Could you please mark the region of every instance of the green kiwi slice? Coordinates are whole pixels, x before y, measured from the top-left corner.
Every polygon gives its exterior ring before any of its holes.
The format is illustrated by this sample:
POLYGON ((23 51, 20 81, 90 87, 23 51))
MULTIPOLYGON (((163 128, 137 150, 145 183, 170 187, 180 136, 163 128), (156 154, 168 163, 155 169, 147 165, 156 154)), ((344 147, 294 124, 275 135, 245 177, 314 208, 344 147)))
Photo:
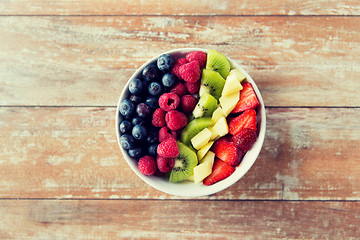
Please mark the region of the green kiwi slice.
POLYGON ((188 123, 184 129, 182 131, 180 137, 181 141, 186 145, 190 146, 191 144, 191 140, 194 136, 205 128, 209 127, 212 123, 212 121, 211 117, 200 117, 202 118, 197 118, 188 123))
POLYGON ((204 93, 208 92, 218 100, 221 96, 221 94, 225 84, 225 80, 218 72, 211 70, 203 69, 202 74, 201 80, 200 93, 199 91, 200 96, 204 93))
POLYGON ((198 161, 197 156, 195 152, 193 151, 188 147, 182 143, 178 141, 177 143, 179 150, 179 154, 175 159, 175 164, 171 171, 169 179, 170 182, 179 182, 183 181, 187 179, 193 174, 193 170, 196 165, 197 167, 198 161))
POLYGON ((221 53, 214 50, 209 50, 207 54, 207 58, 206 69, 213 70, 219 72, 221 76, 225 79, 229 75, 230 71, 230 63, 227 58, 226 56, 221 53))
POLYGON ((192 113, 195 118, 199 118, 204 116, 207 117, 211 117, 213 112, 217 109, 218 105, 218 101, 210 94, 208 93, 204 93, 200 98, 192 113))

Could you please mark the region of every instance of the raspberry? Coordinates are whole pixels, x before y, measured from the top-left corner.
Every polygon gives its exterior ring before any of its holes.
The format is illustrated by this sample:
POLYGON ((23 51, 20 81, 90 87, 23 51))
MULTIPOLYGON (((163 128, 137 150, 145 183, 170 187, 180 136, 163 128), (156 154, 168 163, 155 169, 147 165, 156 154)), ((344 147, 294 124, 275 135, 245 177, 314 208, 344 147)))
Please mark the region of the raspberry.
POLYGON ((179 73, 179 70, 180 66, 184 65, 184 64, 188 63, 188 59, 187 61, 185 58, 181 58, 177 60, 173 66, 172 71, 171 69, 171 73, 172 73, 178 77, 180 79, 181 77, 179 73))
POLYGON ((194 51, 192 52, 191 52, 186 55, 186 59, 190 62, 194 61, 198 62, 200 68, 204 68, 206 64, 207 58, 207 54, 201 51, 194 51))
POLYGON ((167 158, 174 158, 178 156, 179 154, 179 150, 175 139, 171 138, 169 138, 163 141, 158 145, 157 152, 158 155, 167 158))
POLYGON ((189 93, 191 94, 195 94, 199 92, 201 82, 199 81, 198 81, 194 83, 185 82, 185 86, 189 93))
POLYGON ((186 94, 187 93, 187 89, 186 88, 182 83, 179 83, 175 85, 170 91, 170 93, 174 93, 180 97, 186 94))
POLYGON ((179 106, 180 102, 180 97, 174 93, 166 93, 162 95, 161 95, 159 99, 159 104, 160 108, 161 108, 166 111, 174 110, 175 109, 179 106))
POLYGON ((184 113, 189 113, 193 111, 198 101, 194 96, 190 95, 185 95, 181 97, 181 108, 184 113))
POLYGON ((174 131, 170 130, 167 126, 162 127, 159 131, 159 135, 158 138, 159 142, 161 142, 171 137, 172 138, 176 139, 177 135, 176 131, 174 131))
POLYGON ((173 158, 166 158, 159 155, 157 155, 157 159, 156 160, 158 168, 161 172, 166 173, 170 171, 171 171, 174 166, 175 162, 175 159, 173 158))
POLYGON ((170 110, 172 111, 167 112, 165 116, 166 125, 172 130, 177 130, 183 128, 187 123, 187 118, 185 114, 181 112, 174 110, 170 110))
POLYGON ((239 131, 236 135, 233 136, 233 141, 236 147, 244 151, 246 151, 250 150, 253 145, 256 141, 257 137, 256 132, 256 130, 248 128, 243 128, 243 129, 239 131))
POLYGON ((141 173, 143 173, 145 175, 152 175, 156 172, 157 166, 156 168, 156 163, 154 158, 150 156, 147 155, 141 158, 140 159, 138 163, 138 167, 141 173))
POLYGON ((163 109, 159 108, 155 110, 152 117, 152 125, 156 127, 161 127, 165 126, 166 122, 165 121, 165 113, 166 113, 163 109))
POLYGON ((196 61, 192 61, 192 62, 182 65, 179 69, 179 73, 182 79, 187 82, 194 83, 199 80, 201 73, 201 71, 199 65, 196 61))

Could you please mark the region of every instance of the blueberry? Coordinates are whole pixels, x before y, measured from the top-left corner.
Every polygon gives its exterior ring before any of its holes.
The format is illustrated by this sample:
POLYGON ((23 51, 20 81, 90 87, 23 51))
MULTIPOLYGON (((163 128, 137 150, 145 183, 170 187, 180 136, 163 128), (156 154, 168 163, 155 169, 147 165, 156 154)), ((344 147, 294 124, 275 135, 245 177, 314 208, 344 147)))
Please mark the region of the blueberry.
POLYGON ((158 139, 158 133, 159 131, 155 128, 151 128, 149 132, 146 140, 148 141, 146 142, 152 143, 156 142, 158 139))
POLYGON ((144 119, 138 116, 136 117, 134 117, 131 121, 133 126, 143 123, 144 123, 144 119))
POLYGON ((166 73, 162 78, 162 84, 166 87, 170 88, 174 86, 176 84, 177 80, 177 79, 176 75, 175 75, 171 73, 166 73))
POLYGON ((157 153, 157 151, 158 143, 154 143, 149 145, 147 151, 148 149, 148 154, 151 156, 156 157, 157 153))
POLYGON ((143 98, 141 96, 137 95, 131 95, 129 99, 135 103, 137 104, 142 102, 143 98))
POLYGON ((150 64, 143 69, 142 74, 143 78, 148 82, 156 80, 160 78, 160 74, 156 65, 154 64, 150 64))
POLYGON ((150 107, 144 103, 139 103, 136 108, 136 112, 139 117, 146 118, 152 115, 150 114, 152 113, 150 107))
POLYGON ((130 93, 137 95, 141 94, 145 87, 144 86, 143 82, 139 78, 135 78, 130 81, 128 89, 129 89, 130 93))
POLYGON ((148 91, 150 95, 155 96, 157 96, 161 94, 162 93, 162 89, 161 85, 157 82, 151 82, 148 87, 148 91))
POLYGON ((157 65, 158 69, 162 71, 163 72, 169 72, 172 67, 174 63, 174 61, 171 56, 167 54, 162 54, 157 60, 157 65))
POLYGON ((146 97, 145 104, 149 106, 150 108, 155 109, 159 108, 158 99, 158 97, 152 96, 151 96, 147 98, 146 97))
POLYGON ((129 150, 127 149, 131 149, 135 147, 135 142, 134 138, 130 135, 129 134, 125 134, 120 137, 120 144, 123 148, 129 150))
POLYGON ((124 100, 120 103, 119 110, 122 115, 126 117, 132 116, 135 111, 135 105, 130 99, 126 99, 124 100))
POLYGON ((144 140, 146 139, 148 135, 148 131, 144 124, 138 124, 134 126, 132 130, 132 136, 137 140, 144 140))
POLYGON ((119 124, 119 128, 120 132, 124 134, 127 133, 131 132, 132 126, 132 125, 128 120, 124 120, 119 124))
POLYGON ((136 148, 130 149, 129 148, 128 153, 130 157, 138 159, 142 157, 143 155, 144 157, 144 153, 142 149, 143 148, 138 147, 134 147, 136 148))

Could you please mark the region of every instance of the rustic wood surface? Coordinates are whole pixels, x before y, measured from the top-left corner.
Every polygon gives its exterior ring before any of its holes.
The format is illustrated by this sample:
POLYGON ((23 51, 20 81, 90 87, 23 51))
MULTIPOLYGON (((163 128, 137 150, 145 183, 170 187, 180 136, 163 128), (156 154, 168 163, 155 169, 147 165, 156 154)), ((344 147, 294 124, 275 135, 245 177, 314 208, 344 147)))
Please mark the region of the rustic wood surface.
POLYGON ((360 235, 360 80, 360 2, 356 0, 252 1, 158 1, 72 0, 56 1, 0 0, 0 239, 280 239, 358 239, 360 235), (164 51, 181 47, 199 47, 219 50, 244 67, 257 83, 266 104, 267 130, 263 148, 255 164, 241 180, 229 188, 211 196, 196 198, 175 197, 161 192, 147 185, 135 175, 122 157, 116 141, 115 126, 116 106, 120 92, 133 72, 148 59, 164 51))

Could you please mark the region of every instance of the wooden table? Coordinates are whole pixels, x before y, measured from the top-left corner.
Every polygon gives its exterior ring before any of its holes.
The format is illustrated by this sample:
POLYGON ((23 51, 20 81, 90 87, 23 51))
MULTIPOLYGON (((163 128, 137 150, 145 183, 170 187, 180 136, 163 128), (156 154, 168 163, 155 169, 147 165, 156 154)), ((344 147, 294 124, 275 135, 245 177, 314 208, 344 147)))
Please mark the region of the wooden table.
POLYGON ((0 239, 353 239, 360 239, 360 5, 359 0, 247 1, 226 0, 220 1, 164 1, 66 0, 60 1, 0 0, 0 239), (242 65, 254 78, 264 98, 267 114, 267 132, 263 148, 258 159, 250 171, 240 181, 229 188, 212 196, 190 199, 171 196, 156 190, 147 185, 132 172, 121 155, 117 144, 114 124, 117 100, 126 82, 137 67, 150 58, 162 52, 179 47, 198 47, 218 50, 242 65))

